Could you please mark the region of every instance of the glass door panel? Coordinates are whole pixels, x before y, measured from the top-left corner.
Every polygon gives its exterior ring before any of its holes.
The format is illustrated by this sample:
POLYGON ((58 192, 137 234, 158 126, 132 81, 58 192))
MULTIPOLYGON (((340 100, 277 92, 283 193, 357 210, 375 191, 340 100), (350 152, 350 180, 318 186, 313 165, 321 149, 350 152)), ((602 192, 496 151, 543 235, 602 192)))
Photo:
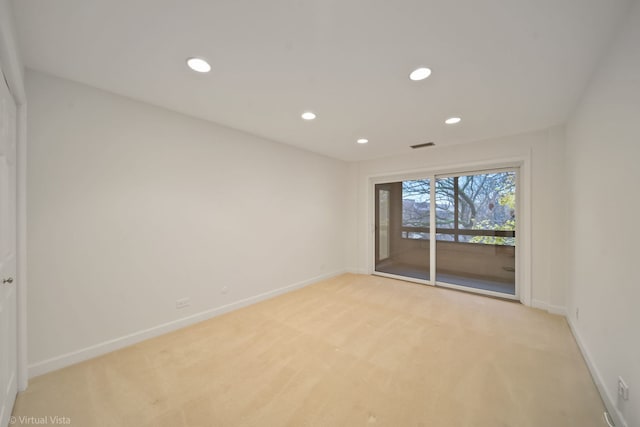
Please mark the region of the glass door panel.
POLYGON ((483 173, 437 178, 435 184, 436 248, 436 279, 439 284, 460 286, 512 295, 516 294, 515 280, 516 276, 516 188, 517 176, 515 170, 490 173, 483 173))
POLYGON ((378 250, 377 260, 382 261, 387 260, 390 255, 390 242, 389 238, 390 216, 390 190, 382 188, 378 192, 378 208, 379 215, 377 220, 378 238, 377 250, 378 250))
POLYGON ((430 247, 429 243, 430 233, 430 187, 431 183, 429 179, 421 179, 379 184, 375 186, 376 202, 375 217, 375 246, 376 250, 375 271, 422 280, 430 280, 430 247))

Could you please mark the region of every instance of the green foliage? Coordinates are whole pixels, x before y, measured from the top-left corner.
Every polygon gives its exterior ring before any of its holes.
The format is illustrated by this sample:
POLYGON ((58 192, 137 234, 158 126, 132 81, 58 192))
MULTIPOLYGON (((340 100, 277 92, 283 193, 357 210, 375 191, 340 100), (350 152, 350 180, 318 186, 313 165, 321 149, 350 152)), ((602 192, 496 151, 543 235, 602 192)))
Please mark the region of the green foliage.
POLYGON ((515 197, 515 192, 511 192, 501 195, 501 197, 497 200, 500 205, 509 207, 511 209, 515 210, 515 206, 516 202, 515 197))
POLYGON ((497 189, 497 190, 500 195, 498 202, 500 205, 505 206, 515 211, 516 204, 516 200, 515 195, 516 195, 515 186, 515 174, 510 174, 505 176, 505 178, 502 183, 501 187, 497 189))
MULTIPOLYGON (((515 246, 515 237, 487 236, 475 236, 468 242, 473 243, 477 243, 495 245, 500 245, 515 246)), ((511 219, 502 224, 495 224, 488 220, 481 221, 478 223, 474 224, 473 229, 484 230, 515 231, 515 219, 511 219)))
MULTIPOLYGON (((514 211, 516 206, 515 189, 515 181, 513 175, 508 175, 506 179, 502 182, 502 186, 496 190, 500 195, 498 202, 500 206, 505 206, 514 211)), ((496 224, 489 220, 483 220, 473 224, 473 229, 486 230, 515 231, 515 217, 507 220, 502 224, 496 224)), ((496 245, 506 245, 515 246, 515 237, 487 236, 476 236, 469 240, 472 243, 478 243, 496 245)))
MULTIPOLYGON (((500 185, 495 189, 499 195, 497 200, 498 204, 511 210, 512 216, 516 206, 515 179, 515 174, 509 174, 504 177, 499 183, 500 185)), ((472 229, 484 230, 515 231, 516 224, 513 216, 500 225, 489 220, 484 220, 474 223, 472 229)), ((515 237, 487 236, 476 236, 469 240, 472 243, 476 243, 496 245, 504 245, 515 246, 515 237)))

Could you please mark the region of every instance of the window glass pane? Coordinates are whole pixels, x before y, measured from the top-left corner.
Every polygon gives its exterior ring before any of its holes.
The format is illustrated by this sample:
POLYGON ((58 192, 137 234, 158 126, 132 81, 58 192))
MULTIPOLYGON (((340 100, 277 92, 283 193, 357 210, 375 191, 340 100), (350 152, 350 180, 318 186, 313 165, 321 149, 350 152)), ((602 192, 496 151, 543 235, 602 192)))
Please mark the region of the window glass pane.
POLYGON ((454 234, 449 234, 437 233, 436 236, 436 240, 445 241, 454 241, 455 239, 454 234))
POLYGON ((379 236, 378 241, 379 245, 379 259, 382 260, 389 258, 389 214, 390 210, 389 203, 389 190, 380 189, 379 192, 379 209, 378 213, 379 215, 378 219, 379 225, 379 236))
POLYGON ((402 223, 403 227, 428 227, 430 219, 430 182, 427 178, 426 180, 414 180, 402 182, 402 223))
MULTIPOLYGON (((516 201, 515 194, 516 188, 515 172, 502 172, 489 174, 470 175, 457 177, 458 183, 458 221, 459 229, 472 230, 484 230, 515 231, 515 222, 516 214, 515 207, 516 201)), ((485 236, 461 236, 459 240, 471 243, 478 243, 504 245, 515 245, 515 240, 513 236, 485 236)))
POLYGON ((480 236, 469 235, 467 236, 459 236, 459 241, 462 242, 472 243, 479 244, 494 245, 515 246, 516 242, 515 237, 495 236, 488 236, 484 235, 480 236))
POLYGON ((455 228, 455 177, 436 179, 436 194, 435 198, 436 220, 436 228, 455 228))
POLYGON ((403 238, 414 239, 429 240, 429 233, 427 232, 403 232, 403 238))

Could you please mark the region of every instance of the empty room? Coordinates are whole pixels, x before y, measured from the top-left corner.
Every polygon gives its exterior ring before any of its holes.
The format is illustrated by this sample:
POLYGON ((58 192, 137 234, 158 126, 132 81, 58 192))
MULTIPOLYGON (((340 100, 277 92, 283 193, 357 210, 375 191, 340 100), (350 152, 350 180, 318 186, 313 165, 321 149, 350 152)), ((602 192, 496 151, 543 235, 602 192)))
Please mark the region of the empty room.
POLYGON ((640 0, 333 0, 213 1, 143 0, 0 0, 0 426, 152 427, 269 426, 640 427, 640 289, 635 267, 639 260, 640 112, 640 0))

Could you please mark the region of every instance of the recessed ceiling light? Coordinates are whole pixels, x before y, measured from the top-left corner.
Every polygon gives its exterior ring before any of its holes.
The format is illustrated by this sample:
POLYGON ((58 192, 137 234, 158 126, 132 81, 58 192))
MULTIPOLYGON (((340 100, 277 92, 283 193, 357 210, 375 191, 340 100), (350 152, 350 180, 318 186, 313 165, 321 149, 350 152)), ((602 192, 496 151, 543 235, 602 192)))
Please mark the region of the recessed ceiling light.
POLYGON ((431 70, 428 68, 422 67, 416 69, 410 73, 409 78, 414 81, 418 81, 423 80, 427 78, 431 75, 431 70))
POLYGON ((304 120, 312 120, 316 118, 316 114, 312 113, 314 112, 306 111, 308 112, 304 112, 301 116, 304 120))
POLYGON ((447 118, 445 121, 446 124, 456 124, 462 121, 460 117, 449 117, 451 118, 447 118))
POLYGON ((357 143, 360 144, 365 144, 369 142, 368 139, 362 138, 361 138, 357 140, 357 143))
POLYGON ((211 69, 211 67, 209 63, 205 60, 201 58, 193 57, 187 59, 187 65, 193 70, 197 72, 204 73, 208 73, 211 69))

